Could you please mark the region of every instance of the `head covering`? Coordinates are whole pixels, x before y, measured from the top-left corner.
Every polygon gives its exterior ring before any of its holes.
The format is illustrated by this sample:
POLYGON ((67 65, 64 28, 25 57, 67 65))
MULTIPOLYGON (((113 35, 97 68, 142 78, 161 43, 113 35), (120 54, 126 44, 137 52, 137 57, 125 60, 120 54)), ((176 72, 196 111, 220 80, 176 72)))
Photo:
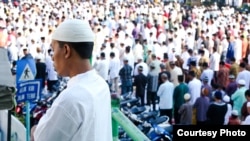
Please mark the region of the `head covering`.
POLYGON ((229 76, 230 79, 234 79, 236 77, 233 75, 229 75, 229 76))
POLYGON ((162 69, 166 69, 166 68, 165 64, 162 64, 161 62, 160 67, 162 69))
POLYGON ((226 94, 223 98, 223 101, 228 103, 229 101, 230 103, 230 97, 227 95, 226 94))
POLYGON ((124 57, 123 60, 124 61, 128 61, 129 60, 128 57, 124 57))
POLYGON ((236 116, 240 115, 239 114, 237 110, 232 110, 232 115, 236 116))
POLYGON ((143 57, 142 56, 138 56, 137 59, 138 60, 143 60, 143 57))
POLYGON ((245 80, 241 79, 238 81, 239 86, 240 85, 244 85, 243 86, 246 84, 245 80))
POLYGON ((214 95, 214 96, 216 99, 220 99, 221 101, 222 97, 222 93, 220 91, 216 91, 214 95))
POLYGON ((206 75, 203 79, 203 81, 208 82, 208 77, 206 75))
POLYGON ((67 20, 66 20, 59 25, 57 29, 53 32, 52 37, 53 40, 68 42, 94 42, 94 34, 88 22, 84 20, 76 19, 69 19, 67 20))
POLYGON ((191 96, 189 93, 186 93, 184 96, 185 101, 186 100, 190 100, 191 96))
POLYGON ((141 66, 139 66, 138 69, 139 71, 143 71, 143 67, 141 66))
POLYGON ((155 68, 156 66, 156 65, 153 61, 150 65, 151 68, 155 68))

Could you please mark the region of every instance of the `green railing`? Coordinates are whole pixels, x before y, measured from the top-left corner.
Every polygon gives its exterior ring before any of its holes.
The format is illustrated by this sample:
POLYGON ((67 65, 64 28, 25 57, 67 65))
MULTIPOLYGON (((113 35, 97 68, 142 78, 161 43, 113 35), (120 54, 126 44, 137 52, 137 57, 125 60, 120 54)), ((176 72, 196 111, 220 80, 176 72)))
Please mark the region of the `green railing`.
POLYGON ((120 106, 120 101, 119 97, 114 97, 116 98, 112 98, 112 103, 111 101, 112 109, 112 127, 113 141, 119 141, 119 133, 118 126, 121 126, 131 139, 135 141, 150 141, 148 137, 137 128, 125 115, 121 112, 119 108, 120 106))

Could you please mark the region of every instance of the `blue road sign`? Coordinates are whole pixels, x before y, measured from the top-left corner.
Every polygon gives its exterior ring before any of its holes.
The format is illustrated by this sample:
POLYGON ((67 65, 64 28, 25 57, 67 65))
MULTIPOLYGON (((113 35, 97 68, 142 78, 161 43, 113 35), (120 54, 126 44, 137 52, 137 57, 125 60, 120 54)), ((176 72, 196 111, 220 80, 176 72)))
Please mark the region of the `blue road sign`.
POLYGON ((17 83, 22 81, 33 80, 35 79, 36 73, 36 67, 35 60, 32 58, 25 58, 27 59, 22 59, 17 61, 16 77, 16 81, 17 83))
POLYGON ((35 79, 37 80, 30 80, 23 82, 21 82, 17 83, 17 89, 16 100, 19 104, 19 102, 29 101, 31 102, 35 100, 39 97, 40 97, 41 91, 41 80, 39 79, 35 79))

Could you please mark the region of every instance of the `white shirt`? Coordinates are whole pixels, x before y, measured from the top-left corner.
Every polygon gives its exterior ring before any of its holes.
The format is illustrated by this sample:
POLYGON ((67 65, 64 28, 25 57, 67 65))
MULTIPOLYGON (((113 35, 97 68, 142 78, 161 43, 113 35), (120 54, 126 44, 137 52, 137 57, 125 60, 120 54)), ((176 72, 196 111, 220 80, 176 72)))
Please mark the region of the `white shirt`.
POLYGON ((194 104, 197 98, 200 97, 201 92, 201 88, 202 84, 201 81, 196 78, 195 78, 188 83, 189 92, 191 96, 191 103, 194 104))
POLYGON ((250 125, 250 115, 248 115, 245 119, 245 120, 241 122, 241 125, 250 125))
POLYGON ((204 70, 203 71, 200 77, 200 79, 202 82, 204 78, 207 77, 208 77, 208 84, 211 85, 211 80, 213 79, 214 75, 214 71, 209 68, 208 68, 204 70))
POLYGON ((249 89, 250 83, 250 71, 246 70, 242 70, 244 71, 239 72, 237 76, 236 81, 237 82, 241 79, 245 80, 246 84, 245 86, 248 90, 249 89))
POLYGON ((105 80, 108 80, 108 74, 109 68, 109 64, 108 60, 104 59, 105 60, 100 60, 97 66, 96 65, 96 70, 101 77, 105 80))
POLYGON ((211 56, 210 59, 209 64, 210 62, 210 68, 214 71, 218 71, 219 69, 220 55, 218 52, 214 52, 211 56))
POLYGON ((73 77, 68 81, 67 88, 63 91, 61 93, 53 103, 51 108, 47 110, 46 114, 41 118, 34 133, 35 141, 80 141, 112 141, 111 112, 111 102, 109 88, 106 82, 93 70, 92 70, 85 73, 79 74, 73 77))
POLYGON ((110 70, 109 74, 111 79, 115 78, 119 76, 119 71, 121 66, 120 65, 120 61, 116 58, 112 58, 114 59, 110 59, 109 66, 109 72, 110 70))
POLYGON ((229 119, 232 113, 232 105, 228 103, 227 104, 227 112, 225 116, 224 125, 227 125, 229 121, 229 119))
POLYGON ((161 97, 160 98, 159 105, 160 109, 172 109, 173 107, 173 96, 174 88, 175 88, 173 83, 172 83, 168 81, 167 81, 162 84, 160 86, 157 92, 157 96, 161 97))
POLYGON ((190 56, 188 52, 186 51, 181 54, 181 58, 182 58, 184 62, 182 66, 183 69, 188 70, 189 68, 188 64, 188 60, 190 56))
POLYGON ((57 72, 56 72, 54 67, 52 58, 49 56, 48 56, 45 61, 46 67, 46 71, 48 74, 48 80, 58 80, 58 77, 57 72))

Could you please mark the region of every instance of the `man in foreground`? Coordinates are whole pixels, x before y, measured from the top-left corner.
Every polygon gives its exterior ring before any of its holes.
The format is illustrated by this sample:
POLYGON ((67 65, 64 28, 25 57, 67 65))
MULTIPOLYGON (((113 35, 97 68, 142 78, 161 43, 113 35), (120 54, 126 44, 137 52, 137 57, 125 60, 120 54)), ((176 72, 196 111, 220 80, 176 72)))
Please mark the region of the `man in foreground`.
POLYGON ((74 19, 70 20, 66 20, 57 27, 52 36, 52 49, 54 52, 53 56, 55 68, 59 75, 65 77, 70 77, 66 89, 62 91, 46 114, 40 120, 34 132, 34 140, 37 141, 106 141, 112 141, 111 114, 111 104, 109 88, 106 82, 92 68, 89 60, 92 54, 93 47, 94 35, 87 21, 74 19))

